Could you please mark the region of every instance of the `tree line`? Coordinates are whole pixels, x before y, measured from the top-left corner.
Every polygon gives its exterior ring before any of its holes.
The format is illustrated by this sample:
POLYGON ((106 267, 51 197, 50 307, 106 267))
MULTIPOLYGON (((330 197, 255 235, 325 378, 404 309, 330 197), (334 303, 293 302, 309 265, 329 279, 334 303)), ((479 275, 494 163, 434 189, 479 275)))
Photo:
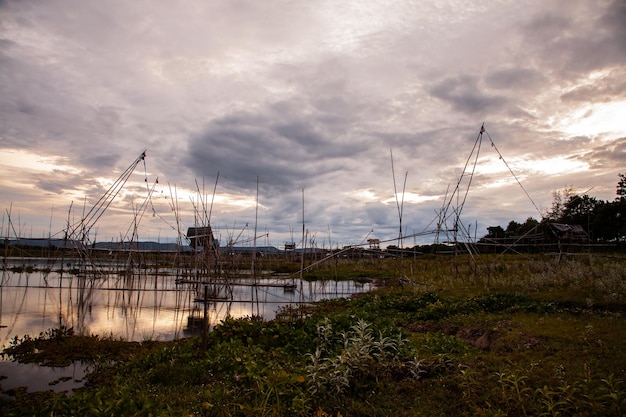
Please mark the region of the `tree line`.
MULTIPOLYGON (((487 234, 480 238, 478 243, 489 245, 504 245, 513 243, 525 245, 529 251, 533 245, 538 246, 556 242, 564 236, 559 236, 557 226, 570 227, 570 230, 581 231, 584 236, 580 238, 580 243, 612 245, 620 248, 626 240, 626 174, 620 173, 616 188, 616 198, 611 201, 598 199, 586 193, 580 194, 576 193, 572 187, 554 191, 552 206, 546 212, 541 220, 529 216, 523 223, 511 220, 505 228, 499 225, 487 227, 487 234)), ((388 246, 386 252, 400 256, 408 256, 419 253, 437 253, 454 251, 450 244, 417 245, 413 247, 406 247, 402 249, 395 245, 388 246)))
POLYGON ((585 193, 581 195, 574 192, 571 187, 563 190, 553 192, 553 204, 541 221, 530 217, 522 224, 515 221, 510 221, 505 230, 502 226, 491 226, 487 228, 488 234, 484 236, 482 240, 499 239, 510 237, 523 236, 536 232, 542 234, 549 233, 550 223, 554 223, 579 226, 586 232, 588 243, 608 244, 612 243, 619 244, 626 240, 626 175, 620 173, 616 188, 616 198, 612 201, 602 200, 585 193))

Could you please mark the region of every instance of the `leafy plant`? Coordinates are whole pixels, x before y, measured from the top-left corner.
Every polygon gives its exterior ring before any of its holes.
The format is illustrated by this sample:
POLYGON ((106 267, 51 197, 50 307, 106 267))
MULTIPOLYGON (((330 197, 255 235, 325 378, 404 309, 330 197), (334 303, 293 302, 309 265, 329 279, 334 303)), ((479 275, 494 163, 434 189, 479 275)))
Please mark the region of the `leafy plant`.
POLYGON ((320 341, 314 353, 307 354, 312 363, 306 368, 309 379, 309 392, 314 395, 329 393, 343 394, 355 384, 357 378, 375 378, 377 368, 387 366, 398 358, 400 348, 408 341, 399 333, 394 336, 385 336, 381 330, 376 336, 370 323, 360 319, 351 327, 349 332, 341 333, 340 343, 331 344, 335 340, 331 323, 327 320, 318 326, 318 335, 320 335, 320 341))

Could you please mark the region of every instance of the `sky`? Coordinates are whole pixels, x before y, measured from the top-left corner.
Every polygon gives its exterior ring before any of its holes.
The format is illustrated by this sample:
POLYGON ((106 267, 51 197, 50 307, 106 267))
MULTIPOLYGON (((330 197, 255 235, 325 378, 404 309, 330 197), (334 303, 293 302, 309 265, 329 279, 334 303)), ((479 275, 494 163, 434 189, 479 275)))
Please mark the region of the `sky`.
POLYGON ((487 227, 540 218, 551 208, 554 192, 567 188, 612 202, 619 174, 626 172, 626 2, 622 0, 443 0, 439 1, 309 0, 174 0, 168 1, 0 0, 0 202, 3 236, 59 237, 68 223, 75 226, 144 150, 146 154, 99 218, 89 225, 92 241, 127 239, 136 230, 138 240, 171 241, 207 216, 221 243, 283 246, 288 241, 320 247, 362 244, 372 238, 405 246, 439 240, 447 222, 435 233, 445 207, 458 214, 469 238, 486 235, 487 227))

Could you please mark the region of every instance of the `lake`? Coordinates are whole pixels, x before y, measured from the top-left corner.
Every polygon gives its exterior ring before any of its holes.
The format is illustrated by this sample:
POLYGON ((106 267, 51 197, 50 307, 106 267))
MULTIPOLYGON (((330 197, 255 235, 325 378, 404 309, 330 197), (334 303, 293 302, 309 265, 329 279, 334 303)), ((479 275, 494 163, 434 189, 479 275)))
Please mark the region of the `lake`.
MULTIPOLYGON (((52 328, 63 326, 74 329, 74 333, 119 338, 129 341, 170 340, 186 337, 200 332, 205 305, 210 328, 228 316, 238 318, 256 315, 268 320, 274 319, 279 308, 289 305, 304 304, 366 292, 374 288, 374 282, 340 281, 308 281, 281 276, 262 275, 257 278, 243 274, 237 278, 221 279, 204 279, 200 282, 180 278, 169 271, 161 269, 157 272, 149 270, 134 274, 110 274, 100 277, 79 276, 67 273, 34 271, 30 272, 3 271, 0 289, 0 345, 7 346, 15 337, 22 338, 25 334, 34 337, 52 328)), ((13 379, 20 374, 38 375, 42 372, 54 379, 58 373, 53 369, 39 371, 30 364, 27 368, 0 361, 0 373, 10 378, 0 383, 5 390, 17 382, 13 379)), ((29 265, 39 269, 41 261, 29 260, 29 265)))
POLYGON ((180 280, 171 275, 155 275, 148 273, 128 275, 111 275, 101 278, 88 278, 67 274, 35 272, 17 272, 3 271, 0 289, 0 344, 5 345, 15 336, 21 337, 27 334, 33 336, 52 328, 63 326, 74 329, 74 333, 120 338, 128 341, 169 340, 186 337, 192 323, 204 314, 204 288, 207 287, 209 296, 207 311, 210 326, 216 324, 228 315, 234 318, 256 315, 268 320, 274 318, 278 309, 289 304, 308 303, 370 291, 375 285, 371 282, 337 281, 304 281, 283 277, 243 278, 229 279, 227 284, 220 280, 204 281, 208 284, 180 280))

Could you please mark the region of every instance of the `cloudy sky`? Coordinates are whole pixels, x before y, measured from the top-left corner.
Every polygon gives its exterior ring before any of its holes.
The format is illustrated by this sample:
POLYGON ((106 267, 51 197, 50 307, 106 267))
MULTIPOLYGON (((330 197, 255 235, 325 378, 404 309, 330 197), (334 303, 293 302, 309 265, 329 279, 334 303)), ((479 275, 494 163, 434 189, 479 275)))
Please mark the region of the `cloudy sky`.
MULTIPOLYGON (((570 187, 601 199, 614 200, 618 174, 626 171, 626 2, 622 0, 443 0, 439 1, 309 0, 174 0, 170 1, 0 0, 0 201, 3 235, 46 236, 81 218, 145 149, 146 154, 104 215, 92 226, 98 240, 116 239, 128 233, 134 213, 139 213, 139 239, 171 239, 194 223, 194 205, 201 213, 203 200, 221 242, 250 240, 256 228, 260 243, 281 247, 286 240, 301 240, 303 215, 308 238, 318 246, 358 244, 373 236, 384 241, 398 237, 401 200, 403 236, 431 230, 461 178, 461 190, 452 202, 452 211, 464 203, 460 218, 472 235, 484 236, 487 226, 540 217, 551 205, 554 191, 570 187), (469 159, 468 172, 475 172, 469 189, 460 175, 469 159), (487 131, 477 141, 483 122, 487 131)), ((422 242, 412 237, 404 245, 422 242)))

